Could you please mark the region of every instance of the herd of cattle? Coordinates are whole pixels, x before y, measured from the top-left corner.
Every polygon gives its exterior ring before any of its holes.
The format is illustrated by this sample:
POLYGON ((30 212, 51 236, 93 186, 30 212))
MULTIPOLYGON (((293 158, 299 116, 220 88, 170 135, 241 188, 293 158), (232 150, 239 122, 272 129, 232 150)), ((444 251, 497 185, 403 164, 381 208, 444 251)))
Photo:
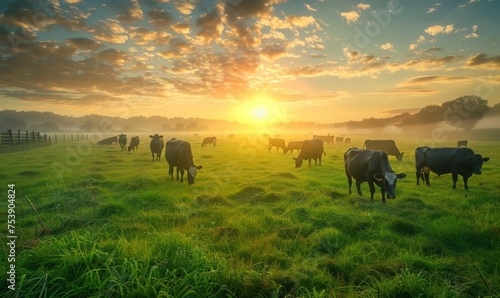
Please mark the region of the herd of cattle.
MULTIPOLYGON (((344 166, 349 188, 349 194, 351 194, 352 180, 355 180, 358 194, 362 195, 360 185, 364 182, 368 183, 372 201, 375 191, 375 185, 381 188, 382 202, 387 198, 395 198, 395 192, 397 181, 406 177, 405 173, 396 174, 392 169, 387 155, 395 156, 398 161, 402 161, 404 153, 399 151, 394 140, 365 140, 362 150, 355 147, 349 148, 344 154, 344 166)), ((468 179, 474 174, 481 174, 482 163, 489 161, 488 157, 483 157, 467 147, 468 142, 464 139, 457 142, 457 148, 447 147, 439 148, 419 147, 415 150, 416 184, 420 185, 420 178, 430 187, 429 176, 431 171, 439 175, 452 173, 453 189, 455 189, 459 174, 463 177, 464 188, 468 189, 468 179)), ((165 147, 165 157, 169 165, 169 175, 173 181, 173 171, 176 166, 176 178, 183 182, 184 172, 187 172, 188 184, 193 184, 198 170, 203 167, 194 165, 191 147, 189 142, 172 138, 164 144, 163 135, 150 135, 150 148, 153 161, 159 161, 163 150, 165 147)), ((334 136, 322 136, 314 135, 312 139, 301 141, 295 141, 285 144, 285 139, 273 138, 268 138, 268 153, 274 147, 282 149, 284 154, 295 150, 299 153, 294 159, 296 168, 301 167, 305 159, 311 167, 311 159, 321 166, 322 157, 326 154, 324 150, 324 143, 333 145, 334 141, 334 136)), ((119 144, 122 151, 126 149, 127 137, 124 133, 107 139, 100 140, 97 144, 101 145, 114 144, 119 144)), ((128 151, 137 150, 140 142, 138 135, 131 138, 128 151)), ((208 137, 203 139, 202 147, 209 145, 216 146, 217 137, 208 137)), ((335 142, 339 143, 350 144, 350 138, 336 137, 335 142)))

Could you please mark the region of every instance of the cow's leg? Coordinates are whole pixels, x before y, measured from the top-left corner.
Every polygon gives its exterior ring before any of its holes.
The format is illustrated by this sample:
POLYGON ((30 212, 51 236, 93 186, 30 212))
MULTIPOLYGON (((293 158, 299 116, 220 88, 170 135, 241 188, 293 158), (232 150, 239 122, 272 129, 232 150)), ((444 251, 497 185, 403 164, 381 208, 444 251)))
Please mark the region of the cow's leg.
POLYGON ((181 175, 180 182, 183 182, 184 170, 185 169, 181 167, 180 171, 181 175))
POLYGON ((429 171, 425 171, 424 169, 423 175, 425 179, 426 185, 429 186, 430 186, 430 173, 429 171))
POLYGON ((319 165, 321 165, 321 163, 322 157, 320 155, 319 160, 319 165))
POLYGON ((361 182, 357 181, 356 180, 356 184, 357 190, 359 195, 362 196, 361 187, 361 182))
POLYGON ((312 158, 308 159, 309 167, 311 166, 311 159, 312 158))
POLYGON ((456 189, 456 184, 458 180, 458 174, 456 173, 452 173, 453 185, 453 187, 451 188, 456 189))
POLYGON ((464 176, 463 175, 464 186, 465 190, 468 190, 469 188, 467 183, 468 181, 468 177, 464 176))
POLYGON ((349 192, 347 193, 352 194, 351 188, 352 186, 352 178, 346 171, 346 174, 348 182, 349 192))
POLYGON ((386 198, 385 193, 386 195, 385 187, 381 187, 382 200, 382 204, 383 203, 385 204, 386 202, 386 198))
POLYGON ((372 201, 374 200, 374 196, 375 190, 374 182, 372 181, 368 181, 370 192, 371 197, 370 195, 370 197, 372 201))
POLYGON ((155 156, 153 152, 151 153, 152 155, 152 162, 154 162, 155 156))
POLYGON ((422 168, 417 166, 416 169, 416 185, 417 185, 421 184, 419 182, 422 175, 422 168))
POLYGON ((173 181, 173 166, 170 166, 169 164, 169 172, 168 172, 171 178, 171 181, 173 181))

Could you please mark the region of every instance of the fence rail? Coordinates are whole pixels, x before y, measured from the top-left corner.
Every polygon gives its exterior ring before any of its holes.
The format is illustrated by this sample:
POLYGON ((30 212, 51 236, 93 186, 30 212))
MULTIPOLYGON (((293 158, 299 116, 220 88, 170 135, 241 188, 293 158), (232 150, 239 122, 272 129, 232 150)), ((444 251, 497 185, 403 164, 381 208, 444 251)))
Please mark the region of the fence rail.
POLYGON ((32 131, 23 131, 19 130, 16 132, 10 129, 0 133, 1 141, 1 145, 17 145, 38 142, 55 142, 53 143, 62 142, 70 142, 91 139, 96 139, 99 137, 94 134, 66 134, 62 133, 56 134, 49 134, 32 131))

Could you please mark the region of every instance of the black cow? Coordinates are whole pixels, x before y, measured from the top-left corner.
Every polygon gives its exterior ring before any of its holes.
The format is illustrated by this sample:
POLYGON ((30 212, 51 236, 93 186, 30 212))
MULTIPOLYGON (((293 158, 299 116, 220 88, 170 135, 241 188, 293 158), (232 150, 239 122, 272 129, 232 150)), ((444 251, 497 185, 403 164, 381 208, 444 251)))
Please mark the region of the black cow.
POLYGON ((277 153, 279 148, 280 148, 284 151, 286 148, 285 141, 284 139, 274 138, 269 138, 268 141, 269 141, 268 146, 268 152, 271 152, 272 147, 276 147, 277 153))
POLYGON ((319 165, 321 165, 321 161, 324 150, 323 141, 319 139, 315 139, 313 140, 307 140, 303 141, 303 145, 299 154, 297 158, 294 157, 296 168, 300 168, 304 160, 308 160, 309 164, 309 168, 311 165, 311 159, 315 159, 315 165, 317 164, 319 158, 319 165))
POLYGON ((351 138, 347 137, 349 138, 345 138, 344 140, 344 144, 350 144, 351 140, 351 138))
POLYGON ((165 153, 165 157, 169 165, 169 175, 173 181, 173 168, 177 167, 176 175, 176 179, 179 180, 179 170, 181 174, 180 178, 180 182, 183 182, 184 171, 187 171, 188 184, 194 184, 195 177, 198 170, 202 168, 202 166, 195 166, 193 162, 193 157, 190 143, 173 138, 166 143, 165 153))
POLYGON ((351 194, 352 178, 356 179, 356 186, 359 195, 362 195, 361 188, 360 189, 361 183, 367 181, 369 185, 371 197, 372 201, 375 190, 375 184, 381 188, 382 198, 382 202, 386 203, 385 196, 387 192, 387 197, 391 199, 395 198, 395 192, 397 179, 402 179, 406 177, 405 173, 396 174, 392 169, 388 160, 388 155, 384 151, 364 149, 350 148, 344 155, 345 172, 347 177, 349 188, 349 194, 351 194))
POLYGON ((429 174, 431 171, 439 175, 451 173, 453 181, 453 189, 456 189, 456 183, 458 180, 458 175, 463 176, 464 188, 468 190, 468 178, 472 176, 472 174, 482 174, 481 170, 483 162, 487 162, 490 157, 483 157, 479 154, 475 154, 470 148, 441 148, 419 147, 415 150, 416 169, 417 185, 419 185, 419 178, 425 179, 426 185, 430 186, 429 178, 429 174))
POLYGON ((402 161, 403 156, 404 152, 400 152, 395 143, 394 140, 366 140, 364 144, 363 148, 368 149, 377 150, 381 150, 385 152, 389 155, 392 155, 396 157, 398 161, 402 161))
POLYGON ((154 135, 150 135, 151 140, 150 142, 150 146, 152 157, 152 161, 154 162, 156 156, 156 160, 159 161, 160 159, 161 154, 164 147, 163 139, 163 135, 154 134, 156 135, 152 136, 154 135))
POLYGON ((468 141, 466 140, 459 140, 457 143, 457 148, 466 147, 467 147, 468 143, 468 141))
POLYGON ((201 146, 203 147, 210 144, 215 147, 216 145, 217 138, 215 137, 208 137, 204 138, 202 143, 201 146))
POLYGON ((342 137, 336 137, 336 143, 338 144, 342 144, 344 142, 344 138, 342 137))
POLYGON ((108 137, 110 138, 103 139, 97 142, 97 145, 108 145, 117 144, 118 142, 118 137, 116 136, 112 136, 114 137, 108 137))
POLYGON ((126 134, 122 134, 118 135, 118 142, 120 146, 122 151, 126 149, 125 148, 127 143, 127 139, 126 134))
POLYGON ((130 145, 128 147, 128 151, 135 150, 133 151, 138 150, 138 146, 140 142, 140 140, 138 136, 135 136, 131 138, 130 145))
POLYGON ((289 142, 287 146, 283 152, 285 154, 289 151, 291 151, 293 153, 294 150, 297 150, 297 152, 301 152, 299 151, 301 150, 303 145, 303 141, 291 141, 293 142, 289 142))

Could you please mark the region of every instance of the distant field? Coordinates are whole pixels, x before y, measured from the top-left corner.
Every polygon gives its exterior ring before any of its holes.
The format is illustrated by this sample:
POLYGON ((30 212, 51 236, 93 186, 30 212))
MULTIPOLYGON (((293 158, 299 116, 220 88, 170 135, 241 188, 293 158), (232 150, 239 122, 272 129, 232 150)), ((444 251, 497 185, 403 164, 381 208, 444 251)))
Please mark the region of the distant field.
MULTIPOLYGON (((431 175, 431 187, 415 186, 414 150, 419 145, 434 145, 425 141, 411 139, 396 141, 400 150, 405 152, 403 162, 389 157, 393 170, 409 175, 397 183, 396 198, 382 205, 379 188, 371 203, 367 183, 362 184, 364 196, 348 195, 342 155, 351 146, 361 147, 365 138, 353 136, 350 144, 325 145, 326 153, 321 166, 294 168, 293 154, 267 153, 267 140, 255 136, 236 134, 234 140, 219 136, 217 147, 200 147, 204 135, 179 137, 191 141, 195 165, 203 165, 192 186, 167 178, 168 167, 163 154, 161 162, 151 162, 148 135, 142 135, 138 152, 119 151, 119 145, 96 146, 93 141, 53 144, 25 151, 0 153, 2 192, 7 194, 8 184, 15 184, 16 291, 8 290, 7 273, 0 280, 0 296, 5 297, 350 297, 497 297, 500 293, 500 147, 498 142, 470 141, 468 147, 491 160, 483 165, 483 174, 469 178, 470 191, 465 191, 460 176, 456 191, 452 189, 451 175, 431 175), (26 197, 32 201, 46 229, 42 228, 26 197)), ((4 255, 0 262, 3 272, 9 271, 9 246, 3 245, 4 255)), ((7 227, 8 203, 5 194, 0 209, 3 226, 7 227)), ((306 134, 282 135, 288 141, 305 140, 306 134)), ((456 147, 456 139, 436 144, 456 147)))

